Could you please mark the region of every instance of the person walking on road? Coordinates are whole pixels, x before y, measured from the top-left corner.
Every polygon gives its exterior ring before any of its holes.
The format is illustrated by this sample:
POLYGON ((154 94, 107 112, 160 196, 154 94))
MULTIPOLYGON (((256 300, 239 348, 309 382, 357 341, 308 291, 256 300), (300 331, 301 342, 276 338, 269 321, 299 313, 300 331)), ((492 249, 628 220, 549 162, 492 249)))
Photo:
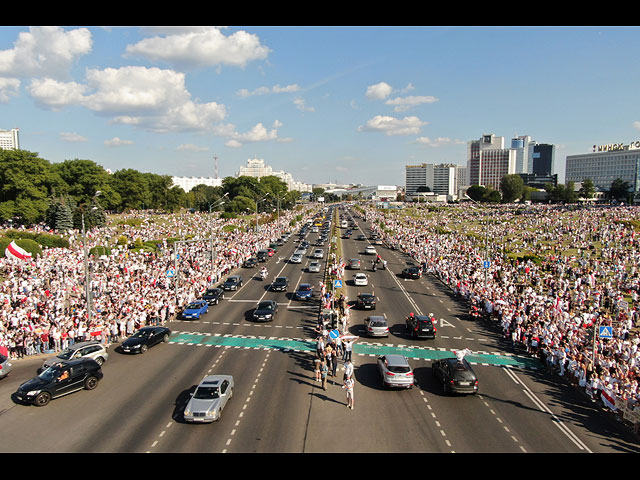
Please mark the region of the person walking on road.
POLYGON ((327 390, 327 383, 328 367, 326 361, 323 361, 321 365, 321 370, 322 386, 323 390, 327 390))
POLYGON ((343 387, 346 391, 347 404, 347 408, 352 409, 354 408, 354 382, 352 377, 348 377, 345 381, 343 387))

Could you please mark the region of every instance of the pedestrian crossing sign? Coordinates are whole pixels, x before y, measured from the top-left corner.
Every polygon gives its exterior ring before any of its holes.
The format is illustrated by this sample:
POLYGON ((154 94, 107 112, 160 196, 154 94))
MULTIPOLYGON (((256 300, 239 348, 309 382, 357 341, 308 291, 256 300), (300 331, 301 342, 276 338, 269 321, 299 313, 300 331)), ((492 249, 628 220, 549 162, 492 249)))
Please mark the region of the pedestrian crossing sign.
POLYGON ((333 287, 336 288, 342 288, 342 280, 334 280, 333 283, 333 287))
POLYGON ((610 326, 600 326, 599 329, 599 337, 602 338, 612 338, 613 334, 612 333, 612 327, 610 326))

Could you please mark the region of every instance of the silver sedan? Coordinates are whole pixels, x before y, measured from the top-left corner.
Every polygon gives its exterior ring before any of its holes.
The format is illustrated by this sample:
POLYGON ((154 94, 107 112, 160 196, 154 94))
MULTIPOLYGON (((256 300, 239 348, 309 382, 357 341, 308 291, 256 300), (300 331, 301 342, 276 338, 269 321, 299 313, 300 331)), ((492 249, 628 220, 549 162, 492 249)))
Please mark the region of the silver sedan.
POLYGON ((391 354, 378 357, 377 362, 378 368, 382 378, 382 383, 383 387, 396 387, 411 388, 415 381, 413 372, 409 364, 407 359, 404 355, 396 354, 391 354))
POLYGON ((233 377, 229 375, 209 375, 204 378, 198 386, 193 394, 184 411, 184 419, 189 422, 200 423, 206 423, 216 421, 221 418, 222 411, 233 394, 234 382, 233 377))

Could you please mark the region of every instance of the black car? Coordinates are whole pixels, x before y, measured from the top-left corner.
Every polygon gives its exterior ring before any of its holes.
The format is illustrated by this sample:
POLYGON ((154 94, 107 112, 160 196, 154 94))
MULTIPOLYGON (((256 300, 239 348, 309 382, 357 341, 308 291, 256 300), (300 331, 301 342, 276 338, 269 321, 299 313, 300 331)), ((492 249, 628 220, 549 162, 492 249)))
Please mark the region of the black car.
POLYGON ((223 296, 223 290, 220 288, 208 288, 202 297, 202 299, 206 301, 209 305, 217 305, 223 296))
POLYGON ((276 302, 272 300, 264 300, 259 302, 253 313, 253 319, 256 321, 272 321, 274 318, 278 310, 278 307, 276 302))
POLYGON ((478 380, 470 364, 465 359, 459 360, 455 358, 445 358, 434 361, 432 365, 432 373, 442 384, 444 393, 463 393, 478 394, 478 380))
POLYGON ((235 275, 228 277, 225 281, 222 286, 222 289, 226 291, 231 290, 236 290, 242 286, 243 282, 242 278, 238 275, 235 275))
POLYGON ((58 362, 45 369, 36 377, 21 384, 14 395, 19 401, 41 406, 47 405, 51 399, 63 396, 83 389, 92 390, 97 386, 99 381, 103 378, 101 367, 95 360, 87 358, 82 358, 75 360, 58 362))
POLYGON ((421 272, 419 267, 409 267, 402 270, 402 276, 405 278, 413 279, 417 279, 421 278, 421 272))
POLYGON ((273 282, 271 285, 271 289, 275 291, 286 291, 288 287, 289 283, 287 277, 277 277, 273 282))
POLYGON ((415 338, 435 338, 437 329, 435 323, 429 316, 421 315, 412 315, 407 316, 405 321, 407 332, 415 338))
POLYGON ((120 347, 122 352, 129 353, 144 353, 151 347, 163 342, 168 343, 172 331, 169 328, 161 326, 148 326, 140 329, 130 337, 123 341, 120 347))
POLYGON ((357 307, 360 309, 369 309, 376 310, 376 299, 374 293, 359 293, 357 297, 357 307))
POLYGON ((258 264, 258 258, 254 257, 250 257, 243 262, 243 268, 252 268, 257 266, 258 264))
POLYGON ((261 250, 257 252, 257 259, 261 262, 265 262, 268 260, 269 256, 269 252, 266 250, 261 250))

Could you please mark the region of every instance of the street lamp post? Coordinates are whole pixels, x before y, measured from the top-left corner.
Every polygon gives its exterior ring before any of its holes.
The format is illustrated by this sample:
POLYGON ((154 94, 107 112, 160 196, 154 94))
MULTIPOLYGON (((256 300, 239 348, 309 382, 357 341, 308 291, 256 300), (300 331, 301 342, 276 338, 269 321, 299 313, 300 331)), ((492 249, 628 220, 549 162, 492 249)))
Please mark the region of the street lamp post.
MULTIPOLYGON (((88 324, 90 325, 92 321, 91 291, 90 284, 90 276, 88 264, 88 255, 86 243, 85 220, 84 209, 81 213, 82 231, 83 254, 84 260, 85 288, 86 302, 86 306, 88 318, 88 324)), ((92 198, 92 201, 95 201, 97 197, 101 194, 101 191, 97 191, 92 198)), ((90 210, 97 210, 97 206, 93 206, 90 210)))
POLYGON ((266 193, 266 195, 260 199, 258 200, 256 200, 256 207, 255 214, 256 212, 255 227, 255 231, 257 232, 259 231, 258 224, 258 204, 269 196, 269 193, 266 193))

